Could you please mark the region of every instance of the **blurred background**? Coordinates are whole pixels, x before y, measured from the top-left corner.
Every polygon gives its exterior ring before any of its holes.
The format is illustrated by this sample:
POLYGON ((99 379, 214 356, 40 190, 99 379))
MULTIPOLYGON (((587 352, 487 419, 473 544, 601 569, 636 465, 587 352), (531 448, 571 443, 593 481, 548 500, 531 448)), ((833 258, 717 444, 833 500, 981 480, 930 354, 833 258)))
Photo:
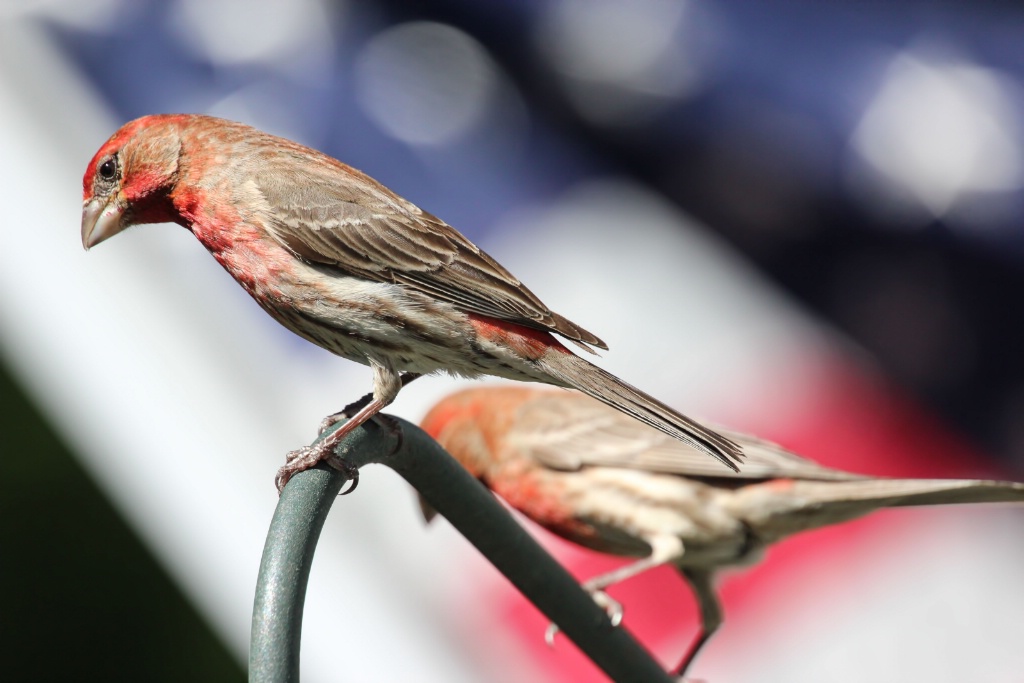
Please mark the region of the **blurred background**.
MULTIPOLYGON (((126 120, 154 112, 202 112, 239 120, 316 147, 361 169, 465 233, 521 278, 549 305, 610 343, 601 365, 685 411, 760 434, 827 464, 878 475, 1024 478, 1024 143, 1024 10, 1012 2, 758 2, 735 0, 560 0, 501 2, 377 0, 14 0, 0 4, 0 154, 6 211, 0 249, 0 583, 0 648, 5 680, 244 680, 254 584, 265 532, 277 500, 272 478, 287 451, 311 440, 320 419, 370 389, 369 371, 293 338, 262 312, 186 232, 175 226, 140 227, 86 255, 79 244, 81 173, 100 144, 126 120)), ((726 623, 690 672, 707 681, 1020 681, 1024 668, 1021 510, 999 507, 893 511, 786 541, 757 568, 724 577, 726 623)), ((306 681, 598 681, 604 678, 565 640, 543 645, 544 620, 442 520, 425 529, 408 487, 387 469, 365 471, 358 493, 336 503, 318 549, 306 607, 302 668, 306 681)), ((658 570, 611 591, 626 607, 625 623, 665 664, 675 664, 697 628, 693 599, 673 572, 658 570)), ((404 390, 391 412, 414 420, 460 383, 431 377, 404 390)), ((616 563, 537 533, 582 578, 616 563)))

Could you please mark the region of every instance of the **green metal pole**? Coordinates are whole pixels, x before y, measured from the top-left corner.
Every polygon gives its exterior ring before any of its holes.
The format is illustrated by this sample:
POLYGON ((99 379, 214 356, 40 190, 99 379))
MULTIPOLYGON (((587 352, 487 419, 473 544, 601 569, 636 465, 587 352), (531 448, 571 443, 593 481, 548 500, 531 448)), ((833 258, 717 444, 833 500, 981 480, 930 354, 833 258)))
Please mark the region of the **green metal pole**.
POLYGON ((265 683, 278 682, 298 683, 301 628, 304 602, 314 551, 328 513, 346 479, 342 476, 332 476, 332 472, 325 469, 312 469, 293 479, 283 491, 270 526, 259 573, 253 615, 249 664, 249 681, 265 683))
MULTIPOLYGON (((422 430, 408 422, 389 416, 381 416, 349 434, 335 452, 357 468, 371 462, 388 465, 415 487, 439 513, 443 515, 612 680, 621 683, 660 683, 674 680, 624 628, 612 626, 607 615, 578 584, 510 515, 497 500, 422 430)), ((249 682, 254 683, 296 683, 299 679, 299 654, 302 608, 313 552, 327 514, 346 478, 335 470, 315 469, 296 475, 285 489, 272 522, 260 570, 253 616, 249 682)))

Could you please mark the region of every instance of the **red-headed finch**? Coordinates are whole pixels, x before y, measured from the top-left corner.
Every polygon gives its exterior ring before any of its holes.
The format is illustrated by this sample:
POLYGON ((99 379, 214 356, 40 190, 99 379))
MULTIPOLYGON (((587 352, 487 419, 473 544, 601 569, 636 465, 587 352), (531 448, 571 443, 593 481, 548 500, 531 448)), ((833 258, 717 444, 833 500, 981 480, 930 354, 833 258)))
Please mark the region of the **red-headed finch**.
MULTIPOLYGON (((643 559, 583 584, 604 606, 619 609, 602 591, 611 585, 662 564, 673 564, 692 587, 698 602, 703 627, 676 671, 682 675, 701 647, 722 623, 722 613, 712 582, 714 572, 722 567, 754 563, 768 545, 794 533, 856 518, 883 507, 1024 500, 1024 484, 992 481, 879 479, 826 468, 753 436, 719 430, 742 448, 746 463, 739 473, 706 458, 697 451, 578 393, 526 387, 484 387, 458 392, 437 403, 423 420, 421 426, 473 474, 514 508, 553 533, 596 551, 643 559)), ((428 520, 434 512, 423 502, 428 520)))
POLYGON ((87 250, 136 223, 173 222, 188 228, 261 307, 288 329, 335 354, 371 367, 374 397, 342 427, 315 446, 294 451, 277 477, 280 487, 295 473, 329 458, 341 438, 394 400, 403 384, 420 375, 442 371, 465 377, 488 375, 575 388, 733 467, 741 452, 735 444, 570 352, 554 335, 583 347, 608 348, 600 339, 547 308, 526 286, 452 227, 419 208, 366 175, 318 151, 235 122, 200 115, 152 115, 125 124, 98 150, 85 172, 82 241, 87 250))

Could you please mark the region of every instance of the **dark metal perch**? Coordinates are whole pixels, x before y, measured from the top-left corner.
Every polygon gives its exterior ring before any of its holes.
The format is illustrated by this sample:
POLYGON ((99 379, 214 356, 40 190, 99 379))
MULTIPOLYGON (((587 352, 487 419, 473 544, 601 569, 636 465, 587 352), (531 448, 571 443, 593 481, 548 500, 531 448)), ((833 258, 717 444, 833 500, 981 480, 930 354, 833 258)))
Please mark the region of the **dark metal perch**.
MULTIPOLYGON (((358 468, 372 462, 388 465, 409 482, 481 552, 609 677, 618 682, 656 682, 674 680, 625 629, 612 626, 607 615, 560 565, 536 543, 488 491, 418 427, 397 418, 383 416, 362 426, 344 439, 336 452, 358 468)), ((253 614, 249 674, 251 683, 298 683, 299 659, 302 610, 315 547, 328 512, 347 478, 338 471, 318 468, 296 475, 284 489, 270 527, 259 574, 253 614)))

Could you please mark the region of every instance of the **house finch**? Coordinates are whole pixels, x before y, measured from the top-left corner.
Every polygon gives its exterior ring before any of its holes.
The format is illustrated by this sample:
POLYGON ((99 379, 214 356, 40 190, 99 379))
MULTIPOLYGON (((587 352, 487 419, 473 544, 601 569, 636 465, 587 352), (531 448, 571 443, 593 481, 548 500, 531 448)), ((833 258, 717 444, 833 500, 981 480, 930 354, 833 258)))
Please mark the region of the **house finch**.
MULTIPOLYGON (((621 614, 621 609, 602 590, 634 575, 663 564, 673 564, 695 591, 703 627, 676 670, 682 675, 701 647, 722 623, 722 612, 711 581, 718 568, 755 562, 768 545, 794 533, 856 518, 883 507, 1024 500, 1024 484, 991 481, 879 479, 826 468, 753 436, 719 430, 742 447, 746 461, 741 474, 706 459, 693 449, 579 394, 522 387, 486 387, 462 391, 440 401, 422 421, 422 427, 490 489, 523 514, 559 536, 597 551, 644 559, 588 581, 583 585, 605 606, 621 614)), ((421 500, 428 521, 434 512, 421 500)))
POLYGON ((340 356, 368 365, 373 373, 373 398, 339 429, 313 447, 293 451, 276 479, 280 489, 293 474, 324 460, 340 464, 331 454, 342 438, 394 400, 403 384, 421 375, 441 371, 470 378, 484 374, 578 389, 730 466, 741 456, 737 445, 570 352, 553 333, 587 350, 608 347, 597 337, 547 308, 527 287, 457 231, 360 172, 317 151, 234 122, 198 115, 153 115, 124 124, 96 153, 85 172, 82 238, 86 250, 136 223, 175 222, 189 229, 214 257, 273 318, 300 336, 340 356))

